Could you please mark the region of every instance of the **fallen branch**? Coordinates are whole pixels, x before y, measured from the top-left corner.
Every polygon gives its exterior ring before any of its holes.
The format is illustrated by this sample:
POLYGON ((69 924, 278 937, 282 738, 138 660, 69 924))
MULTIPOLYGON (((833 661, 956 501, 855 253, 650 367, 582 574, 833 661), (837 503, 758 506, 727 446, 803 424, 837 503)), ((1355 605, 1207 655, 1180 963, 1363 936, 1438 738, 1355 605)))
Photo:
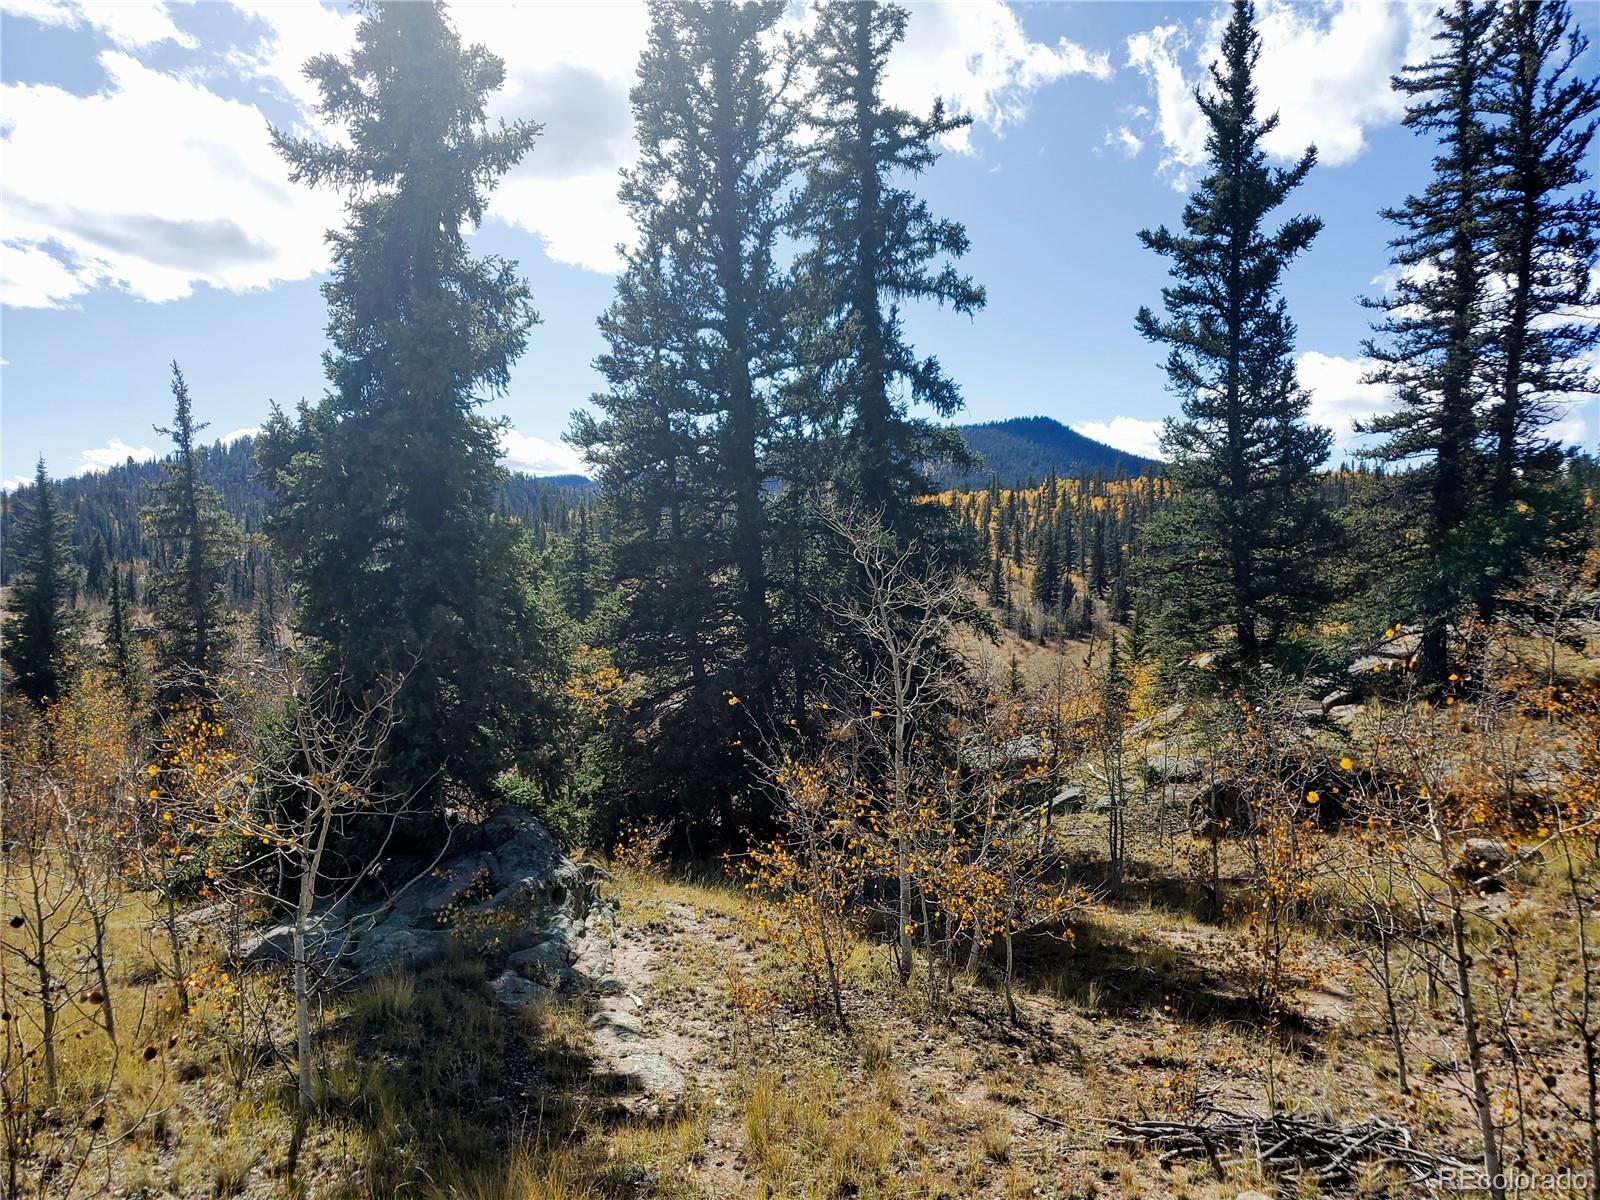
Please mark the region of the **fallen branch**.
POLYGON ((1422 1151, 1413 1146, 1410 1132, 1402 1126, 1377 1118, 1347 1126, 1328 1124, 1286 1114, 1260 1116, 1213 1109, 1199 1122, 1160 1120, 1110 1120, 1115 1132, 1106 1138, 1106 1145, 1137 1146, 1159 1150, 1162 1165, 1185 1159, 1207 1159, 1220 1180, 1222 1176, 1221 1152, 1229 1154, 1232 1161, 1252 1161, 1289 1180, 1311 1179, 1323 1187, 1353 1187, 1358 1165, 1399 1171, 1415 1184, 1439 1184, 1459 1179, 1472 1170, 1471 1165, 1453 1156, 1422 1151))

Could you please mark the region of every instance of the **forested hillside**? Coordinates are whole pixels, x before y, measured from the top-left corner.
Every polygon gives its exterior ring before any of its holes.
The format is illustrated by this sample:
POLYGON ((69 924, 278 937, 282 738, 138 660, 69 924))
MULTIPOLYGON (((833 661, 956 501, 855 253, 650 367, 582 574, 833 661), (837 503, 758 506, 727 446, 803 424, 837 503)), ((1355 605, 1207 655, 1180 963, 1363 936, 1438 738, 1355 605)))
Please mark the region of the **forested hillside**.
MULTIPOLYGON (((574 119, 460 32, 446 3, 359 4, 347 48, 305 44, 308 109, 270 134, 285 181, 338 201, 326 278, 326 387, 317 403, 263 411, 258 437, 206 445, 207 403, 173 362, 161 461, 33 483, 5 497, 0 690, 0 1180, 10 1197, 352 1198, 1149 1197, 1600 1195, 1600 464, 1554 436, 1569 403, 1600 393, 1600 200, 1589 184, 1600 98, 1579 17, 1565 1, 1447 4, 1392 84, 1421 184, 1384 211, 1392 269, 1372 299, 1366 385, 1384 393, 1360 467, 1330 469, 1334 431, 1315 423, 1286 282, 1342 213, 1303 212, 1319 162, 1260 102, 1265 17, 1247 0, 1217 9, 1215 62, 1194 100, 1205 137, 1170 225, 1094 231, 1167 270, 1127 320, 1175 402, 1156 464, 1118 453, 1042 416, 958 428, 964 383, 906 315, 940 306, 964 318, 941 337, 977 336, 988 300, 963 217, 933 183, 973 121, 966 107, 896 102, 910 29, 944 14, 874 2, 654 0, 629 99, 635 152, 616 183, 630 231, 599 326, 598 392, 567 430, 594 481, 507 474, 498 405, 543 332, 524 266, 473 236, 493 204, 539 173, 545 126, 574 119)), ((603 40, 611 9, 562 13, 603 40)), ((1041 271, 1039 305, 1073 282, 1041 271)))
POLYGON ((1066 477, 1079 477, 1094 474, 1135 474, 1158 469, 1157 462, 1119 450, 1074 431, 1051 417, 1037 416, 958 426, 960 433, 970 449, 982 458, 982 469, 944 476, 946 485, 970 488, 982 486, 991 474, 1004 486, 1011 487, 1040 482, 1050 473, 1066 477))
MULTIPOLYGON (((149 503, 150 487, 162 477, 160 462, 127 460, 124 464, 55 481, 61 504, 72 515, 70 543, 73 558, 82 571, 81 582, 84 596, 99 601, 108 595, 108 571, 113 565, 124 569, 129 597, 138 597, 137 584, 154 546, 141 526, 139 511, 149 503)), ((254 606, 264 579, 263 543, 259 535, 271 495, 257 474, 253 438, 247 436, 201 448, 196 455, 201 480, 216 491, 223 508, 246 536, 241 559, 229 566, 227 588, 235 605, 254 606)), ((506 476, 498 510, 525 523, 542 547, 551 533, 564 534, 570 530, 573 513, 592 491, 592 484, 582 475, 535 477, 515 471, 506 476)), ((32 502, 30 484, 0 495, 0 586, 10 583, 15 564, 16 514, 32 502)))

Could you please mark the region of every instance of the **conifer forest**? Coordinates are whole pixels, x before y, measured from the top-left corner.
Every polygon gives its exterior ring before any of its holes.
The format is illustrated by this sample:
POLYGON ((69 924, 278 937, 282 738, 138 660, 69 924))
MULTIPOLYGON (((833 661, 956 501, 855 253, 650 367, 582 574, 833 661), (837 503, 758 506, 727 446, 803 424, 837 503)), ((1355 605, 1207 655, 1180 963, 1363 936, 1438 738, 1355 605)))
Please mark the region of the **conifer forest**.
MULTIPOLYGON (((1102 441, 1104 411, 981 407, 961 367, 1000 296, 972 227, 1006 175, 962 209, 939 184, 985 117, 970 100, 904 106, 894 83, 924 28, 978 9, 863 0, 650 0, 627 94, 629 153, 613 192, 627 229, 597 322, 593 395, 540 393, 561 408, 569 473, 508 467, 500 409, 566 312, 491 215, 585 101, 518 87, 502 46, 468 36, 469 0, 367 0, 309 8, 350 24, 349 42, 293 44, 306 115, 263 133, 294 204, 334 213, 316 282, 320 393, 272 404, 240 373, 259 425, 228 435, 211 365, 119 381, 162 408, 149 451, 86 470, 46 459, 0 494, 0 1196, 9 1198, 558 1199, 1600 1197, 1600 224, 1596 7, 1567 0, 1417 0, 1403 62, 1362 100, 1394 115, 1380 148, 1399 162, 1382 211, 1346 212, 1323 182, 1352 152, 1298 141, 1304 113, 1275 110, 1275 21, 1312 19, 1281 0, 1217 3, 1179 186, 1160 189, 1164 220, 1086 231, 1160 282, 1116 317, 1145 364, 1160 437, 1139 450, 1102 441), (1358 219, 1381 229, 1382 279, 1330 305, 1365 331, 1356 426, 1334 429, 1304 366, 1302 273, 1358 219)), ((84 2, 7 15, 56 38, 122 28, 133 10, 84 2)), ((175 48, 206 43, 225 6, 151 4, 175 48)), ((1122 168, 1110 133, 1061 188, 1091 191, 1122 168)), ((11 56, 0 139, 44 88, 11 56)), ((1027 303, 1098 284, 1039 268, 1027 303)), ((565 16, 598 35, 619 10, 597 4, 565 16)), ((27 328, 7 310, 7 358, 25 353, 27 328)), ((132 72, 127 40, 100 55, 105 71, 132 72)), ((1406 7, 1344 0, 1330 20, 1406 7)), ((26 399, 8 371, 7 439, 26 399)), ((7 190, 6 223, 38 216, 7 190)))

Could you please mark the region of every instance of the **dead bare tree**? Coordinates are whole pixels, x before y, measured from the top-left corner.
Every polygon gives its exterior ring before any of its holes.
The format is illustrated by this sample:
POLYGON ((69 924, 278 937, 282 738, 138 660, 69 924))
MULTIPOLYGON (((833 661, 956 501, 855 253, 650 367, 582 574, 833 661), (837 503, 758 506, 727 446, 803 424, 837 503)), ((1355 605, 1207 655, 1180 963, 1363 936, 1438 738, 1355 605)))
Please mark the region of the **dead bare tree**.
POLYGON ((316 1096, 312 1010, 317 993, 334 977, 350 943, 375 918, 352 903, 357 889, 374 875, 400 819, 414 796, 393 793, 385 779, 386 750, 396 722, 396 703, 403 677, 382 678, 357 696, 341 673, 313 677, 293 660, 260 663, 241 686, 218 699, 219 723, 232 731, 226 744, 188 764, 204 771, 188 790, 195 803, 190 816, 198 835, 213 842, 236 841, 248 849, 217 886, 249 891, 264 909, 285 909, 295 1031, 294 1068, 299 1108, 288 1160, 292 1170, 316 1096))
POLYGON ((916 792, 928 780, 920 776, 913 752, 938 711, 949 708, 960 674, 959 666, 947 646, 955 617, 970 605, 965 585, 954 572, 930 566, 911 548, 900 547, 879 525, 855 516, 835 513, 828 518, 828 526, 855 566, 855 586, 844 599, 827 602, 828 613, 862 649, 854 664, 834 679, 836 694, 856 715, 857 732, 877 747, 886 791, 887 829, 895 865, 896 968, 902 985, 909 981, 913 967, 915 930, 929 927, 913 869, 918 858, 917 827, 923 823, 916 792))
POLYGON ((1477 975, 1492 958, 1492 947, 1506 938, 1497 920, 1472 903, 1478 882, 1470 868, 1475 843, 1489 842, 1505 834, 1510 816, 1483 744, 1504 719, 1492 696, 1485 695, 1467 711, 1448 695, 1442 698, 1414 693, 1379 709, 1369 734, 1371 762, 1392 765, 1407 783, 1402 796, 1390 798, 1382 815, 1395 828, 1387 842, 1417 913, 1416 942, 1420 952, 1445 967, 1439 979, 1454 1001, 1466 1072, 1460 1085, 1476 1117, 1484 1186, 1495 1200, 1504 1196, 1501 1132, 1496 1115, 1488 1036, 1477 975))

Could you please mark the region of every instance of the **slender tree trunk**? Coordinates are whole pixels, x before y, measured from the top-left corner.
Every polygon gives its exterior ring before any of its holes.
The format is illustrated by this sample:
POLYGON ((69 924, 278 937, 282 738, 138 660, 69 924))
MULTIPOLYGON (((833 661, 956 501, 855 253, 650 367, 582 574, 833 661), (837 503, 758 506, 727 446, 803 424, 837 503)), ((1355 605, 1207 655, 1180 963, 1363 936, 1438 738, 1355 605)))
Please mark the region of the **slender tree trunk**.
POLYGON ((91 907, 91 915, 96 975, 101 998, 103 1026, 110 1041, 116 1045, 115 1022, 105 949, 106 921, 105 916, 91 907))
POLYGON ((1586 1029, 1582 1036, 1586 1089, 1586 1114, 1588 1126, 1588 1141, 1591 1166, 1591 1197, 1600 1200, 1600 1038, 1592 1031, 1586 1029))
POLYGON ((1384 997, 1396 1063, 1399 1092, 1403 1095, 1409 1095, 1408 1071, 1401 1026, 1395 1000, 1391 969, 1390 940, 1387 930, 1380 927, 1379 933, 1384 997))
POLYGON ((1220 877, 1220 852, 1219 848, 1220 834, 1214 827, 1210 837, 1210 856, 1213 920, 1220 921, 1223 915, 1223 898, 1220 877))
POLYGON ((1505 1193, 1501 1179, 1502 1169, 1491 1098, 1488 1088, 1475 1004, 1471 992, 1470 963, 1465 938, 1465 923, 1458 896, 1452 894, 1452 933, 1457 987, 1460 991, 1462 1016, 1474 1105, 1479 1127, 1487 1191, 1494 1200, 1503 1200, 1505 1193))
POLYGON ((1493 1200, 1504 1200, 1502 1166, 1475 1001, 1472 993, 1471 960, 1467 943, 1465 914, 1461 894, 1451 875, 1452 859, 1441 816, 1435 811, 1431 816, 1432 832, 1446 884, 1450 916, 1451 955, 1472 1089, 1472 1100, 1479 1128, 1486 1190, 1493 1200))
POLYGON ((1019 1018, 1013 995, 1014 961, 1013 934, 1008 927, 1005 936, 1005 955, 1004 986, 1005 996, 1009 1018, 1013 1024, 1019 1024, 1019 1018))
POLYGON ((170 885, 164 889, 164 923, 169 943, 173 974, 176 982, 180 1011, 187 1014, 190 1007, 190 1003, 182 958, 181 938, 178 926, 176 900, 170 885))
POLYGON ((53 985, 49 969, 46 918, 39 892, 38 876, 34 874, 33 904, 35 920, 35 967, 41 1006, 41 1037, 47 1101, 53 1105, 57 1097, 58 1071, 55 1038, 56 1005, 53 985))

